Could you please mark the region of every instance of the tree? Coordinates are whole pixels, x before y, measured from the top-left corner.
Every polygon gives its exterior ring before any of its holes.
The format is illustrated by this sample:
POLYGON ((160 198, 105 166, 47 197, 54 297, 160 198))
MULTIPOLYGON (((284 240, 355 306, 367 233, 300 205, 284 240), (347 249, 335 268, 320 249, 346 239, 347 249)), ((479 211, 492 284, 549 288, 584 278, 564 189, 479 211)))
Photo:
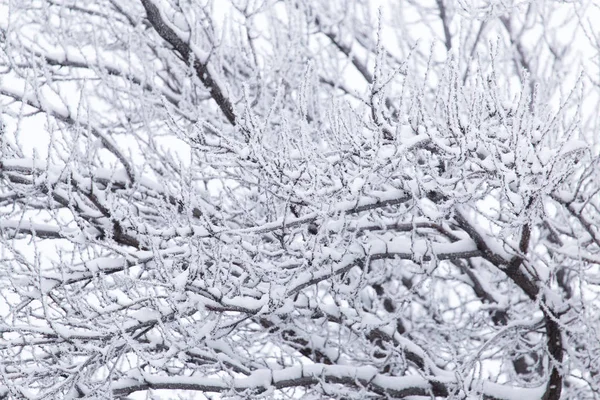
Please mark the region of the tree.
POLYGON ((228 3, 199 0, 47 0, 0 1, 0 94, 2 121, 0 172, 0 395, 14 399, 123 398, 144 395, 168 398, 180 395, 226 398, 597 399, 600 395, 600 209, 598 155, 598 34, 592 23, 599 4, 545 0, 517 2, 410 1, 378 6, 368 1, 232 0, 228 3))

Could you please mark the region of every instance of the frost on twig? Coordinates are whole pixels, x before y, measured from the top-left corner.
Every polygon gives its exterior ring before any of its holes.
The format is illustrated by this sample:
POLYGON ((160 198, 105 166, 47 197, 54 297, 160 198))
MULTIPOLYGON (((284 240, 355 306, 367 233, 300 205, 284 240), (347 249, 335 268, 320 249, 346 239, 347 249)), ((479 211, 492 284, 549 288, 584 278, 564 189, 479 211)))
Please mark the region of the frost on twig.
POLYGON ((0 2, 0 398, 39 399, 173 397, 384 399, 392 398, 585 400, 598 398, 600 369, 598 286, 600 279, 600 185, 598 169, 598 66, 588 56, 599 52, 593 31, 596 8, 580 3, 541 0, 517 3, 446 1, 373 2, 365 1, 230 1, 118 0, 0 2))

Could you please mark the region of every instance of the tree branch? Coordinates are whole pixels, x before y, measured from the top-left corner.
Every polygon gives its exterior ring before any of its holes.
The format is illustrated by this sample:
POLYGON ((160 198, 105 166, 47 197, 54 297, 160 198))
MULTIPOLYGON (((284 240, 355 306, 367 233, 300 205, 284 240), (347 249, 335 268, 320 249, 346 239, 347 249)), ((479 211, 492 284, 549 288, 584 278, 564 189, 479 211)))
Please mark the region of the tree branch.
POLYGON ((223 93, 222 89, 215 80, 208 68, 208 60, 198 60, 191 49, 189 44, 184 42, 168 25, 163 19, 159 10, 152 0, 141 0, 146 11, 147 17, 150 23, 159 35, 177 51, 182 57, 187 62, 191 63, 196 73, 196 75, 208 90, 226 118, 231 125, 236 125, 236 118, 233 107, 229 99, 223 93))

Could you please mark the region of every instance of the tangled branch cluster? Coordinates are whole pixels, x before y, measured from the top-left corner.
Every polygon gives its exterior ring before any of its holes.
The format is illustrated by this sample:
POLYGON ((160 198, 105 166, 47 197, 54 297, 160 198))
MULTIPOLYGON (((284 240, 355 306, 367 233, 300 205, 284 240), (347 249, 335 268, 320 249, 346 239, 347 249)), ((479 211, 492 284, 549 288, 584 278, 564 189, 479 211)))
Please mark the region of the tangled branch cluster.
POLYGON ((597 65, 575 56, 599 51, 591 24, 597 3, 538 1, 520 2, 406 1, 375 8, 369 1, 233 0, 226 5, 196 0, 81 1, 38 0, 27 2, 0 0, 0 110, 3 118, 0 139, 0 397, 17 399, 126 398, 144 393, 168 397, 187 393, 202 399, 220 392, 220 398, 593 399, 600 397, 600 253, 600 186, 598 169, 597 65))

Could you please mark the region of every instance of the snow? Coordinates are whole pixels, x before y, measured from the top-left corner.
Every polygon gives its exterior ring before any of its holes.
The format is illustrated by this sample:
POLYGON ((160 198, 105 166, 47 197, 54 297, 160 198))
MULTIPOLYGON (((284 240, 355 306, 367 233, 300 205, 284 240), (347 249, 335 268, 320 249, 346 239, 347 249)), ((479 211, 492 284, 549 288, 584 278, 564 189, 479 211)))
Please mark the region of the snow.
POLYGON ((87 261, 84 265, 90 272, 95 273, 106 271, 110 271, 116 269, 125 268, 127 264, 125 260, 121 259, 106 257, 102 257, 93 260, 87 261))
POLYGON ((73 232, 73 230, 66 229, 62 229, 54 225, 45 224, 32 222, 33 221, 19 220, 20 221, 12 220, 0 220, 0 230, 5 230, 24 231, 27 233, 30 231, 34 233, 37 232, 41 233, 44 232, 59 234, 64 234, 68 236, 69 233, 73 232))
POLYGON ((324 258, 328 258, 333 260, 336 261, 340 261, 344 255, 344 253, 338 249, 331 247, 325 246, 321 249, 321 253, 324 258))
POLYGON ((488 396, 503 400, 512 400, 535 399, 541 399, 545 391, 545 385, 533 388, 514 387, 486 381, 487 382, 483 382, 483 392, 488 396))
POLYGON ((45 170, 47 166, 46 162, 38 159, 28 158, 19 158, 17 159, 1 159, 1 164, 4 170, 5 169, 26 172, 30 172, 33 170, 45 170))
MULTIPOLYGON (((205 50, 204 50, 195 44, 193 43, 189 43, 190 47, 193 52, 195 57, 201 64, 205 64, 208 60, 211 53, 205 50)), ((247 154, 244 158, 243 156, 241 157, 245 159, 249 156, 247 154)))
POLYGON ((325 312, 327 314, 332 316, 336 318, 339 318, 341 314, 340 315, 340 310, 338 306, 334 304, 321 304, 320 306, 321 310, 325 312))
POLYGON ((430 141, 431 137, 425 133, 421 133, 418 135, 414 135, 409 138, 403 138, 401 147, 399 150, 400 154, 413 148, 426 143, 430 141))
POLYGON ((372 380, 372 384, 385 388, 389 391, 395 391, 400 392, 406 390, 410 388, 417 388, 427 390, 430 388, 429 382, 423 378, 419 376, 406 376, 398 377, 382 375, 378 375, 372 380))
POLYGON ((368 314, 363 315, 361 321, 361 325, 364 327, 377 327, 385 324, 386 323, 379 318, 372 314, 368 313, 368 314))
POLYGON ((244 147, 238 150, 238 155, 243 159, 248 159, 250 155, 250 148, 247 146, 244 147))
POLYGON ((246 296, 224 297, 220 299, 220 303, 227 307, 251 313, 258 313, 261 311, 266 311, 265 307, 268 307, 269 301, 269 294, 264 294, 260 299, 253 298, 246 296))
POLYGON ((142 323, 160 320, 161 316, 160 312, 157 311, 153 309, 146 307, 142 308, 142 309, 135 311, 130 315, 137 320, 142 323))
POLYGON ((419 199, 420 210, 423 212, 424 216, 428 218, 433 221, 436 221, 443 217, 443 213, 439 211, 438 206, 433 202, 427 198, 419 199))
POLYGON ((538 158, 539 158, 542 165, 547 165, 551 160, 554 156, 554 151, 552 150, 548 147, 544 146, 538 152, 538 158))
POLYGON ((564 144, 560 148, 559 156, 564 156, 578 151, 589 150, 590 146, 586 142, 582 140, 568 140, 562 143, 564 144))
POLYGON ((365 183, 365 179, 361 177, 357 177, 351 183, 349 188, 352 195, 358 195, 365 183))
POLYGON ((467 216, 463 215, 462 217, 466 219, 470 226, 485 243, 486 246, 495 254, 503 258, 507 262, 512 259, 512 255, 505 250, 503 241, 494 235, 486 231, 481 225, 481 223, 472 221, 467 216))
POLYGON ((459 257, 463 257, 470 254, 477 254, 478 250, 475 242, 471 239, 465 239, 450 243, 438 242, 429 242, 423 239, 419 239, 411 241, 402 236, 398 236, 390 240, 384 240, 378 237, 369 241, 366 247, 370 256, 383 255, 396 255, 402 258, 409 259, 418 259, 424 256, 434 256, 440 259, 445 259, 454 256, 459 257))
POLYGON ((113 182, 124 183, 129 181, 128 176, 126 171, 124 168, 114 169, 98 168, 94 170, 93 175, 96 179, 105 181, 109 182, 113 182))
POLYGON ((502 163, 506 166, 508 166, 514 164, 515 160, 515 156, 513 152, 508 152, 506 153, 501 153, 501 155, 500 155, 502 163))
POLYGON ((377 155, 378 158, 383 161, 391 158, 395 156, 397 151, 397 147, 394 145, 384 145, 379 148, 377 155))
POLYGON ((254 371, 250 376, 244 379, 244 386, 251 387, 264 387, 266 388, 270 386, 273 380, 273 371, 266 369, 254 371))
POLYGON ((496 166, 495 164, 492 156, 489 156, 482 160, 481 163, 482 166, 486 171, 493 172, 496 170, 496 166))
POLYGON ((172 282, 175 287, 176 290, 183 290, 188 281, 189 275, 189 268, 182 272, 172 279, 172 282))
POLYGON ((162 22, 178 36, 183 42, 188 43, 190 42, 190 27, 188 24, 187 20, 181 11, 172 8, 171 5, 163 0, 147 0, 150 2, 159 10, 162 22))
POLYGON ((286 169, 285 171, 284 169, 284 174, 292 180, 296 180, 299 179, 302 173, 300 170, 292 170, 286 169))
POLYGON ((72 329, 69 327, 57 324, 54 324, 52 328, 57 334, 66 339, 97 339, 100 333, 90 331, 86 329, 72 329))
POLYGON ((291 151, 290 149, 290 158, 293 160, 303 160, 304 158, 304 156, 300 150, 296 149, 292 149, 291 151))
POLYGON ((569 306, 559 294, 553 291, 545 284, 542 289, 544 296, 544 301, 546 305, 551 311, 559 313, 563 312, 569 308, 569 306))
POLYGON ((52 290, 58 286, 59 286, 59 282, 56 280, 42 278, 41 280, 40 278, 40 289, 42 294, 46 295, 52 291, 52 290))
MULTIPOLYGON (((585 310, 558 316, 561 330, 578 332, 563 343, 568 360, 560 366, 563 377, 573 375, 572 365, 583 366, 577 336, 597 332, 593 288, 600 262, 594 240, 582 222, 597 234, 598 181, 584 137, 593 136, 579 115, 598 102, 572 107, 579 94, 557 107, 552 98, 564 95, 563 87, 543 87, 549 80, 537 75, 531 81, 540 88, 532 101, 514 94, 522 89, 514 70, 513 47, 499 46, 482 52, 503 24, 485 24, 471 71, 458 68, 469 64, 460 51, 445 65, 446 50, 414 51, 406 64, 407 75, 386 77, 407 58, 412 44, 403 37, 371 46, 377 34, 338 17, 344 3, 310 4, 309 16, 321 19, 321 25, 307 33, 305 8, 291 9, 281 2, 231 11, 230 31, 221 30, 202 2, 147 0, 155 3, 165 23, 187 46, 239 112, 235 126, 229 125, 211 95, 177 53, 147 26, 137 24, 145 11, 123 3, 123 15, 89 2, 89 13, 57 7, 15 9, 5 22, 9 66, 0 78, 0 90, 17 101, 5 97, 2 119, 13 121, 2 140, 1 203, 0 356, 11 389, 33 384, 32 396, 51 399, 65 394, 41 392, 78 381, 82 391, 119 389, 169 391, 148 395, 171 396, 174 388, 221 393, 216 397, 253 396, 357 397, 382 394, 402 398, 408 388, 427 393, 432 381, 447 386, 452 395, 474 398, 540 398, 544 388, 521 388, 509 369, 517 335, 493 336, 496 332, 534 322, 545 305, 553 310, 585 310), (531 250, 521 268, 539 279, 539 301, 531 301, 501 268, 513 257, 522 225, 532 224, 531 250), (22 124, 36 111, 45 156, 24 158, 22 131, 38 131, 22 124), (372 86, 345 81, 361 60, 382 74, 372 86), (554 280, 559 267, 568 271, 574 288, 568 300, 554 280), (335 25, 335 37, 352 49, 349 58, 329 41, 322 20, 335 25), (398 124, 393 140, 382 139, 381 126, 398 124), (546 239, 544 219, 556 228, 559 242, 546 239), (112 234, 116 220, 134 243, 112 234), (327 356, 335 365, 318 364, 310 351, 327 356), (507 325, 499 326, 492 311, 506 311, 507 325), (450 262, 470 260, 468 275, 450 262), (379 283, 394 304, 393 311, 379 294, 379 283), (185 142, 186 154, 182 157, 170 141, 185 142), (499 257, 481 259, 480 245, 499 257), (382 340, 388 358, 374 358, 382 340), (395 368, 391 375, 379 374, 384 362, 395 368), (51 65, 52 61, 82 64, 74 68, 51 65), (276 21, 268 35, 255 28, 276 21), (105 13, 115 25, 101 29, 105 13), (171 90, 181 94, 173 103, 165 94, 171 90), (519 210, 535 194, 533 209, 519 210), (370 105, 366 89, 379 90, 370 105), (481 343, 491 343, 485 352, 476 352, 481 343), (379 127, 372 122, 376 115, 385 119, 379 127), (577 192, 577 203, 562 205, 577 192), (20 45, 48 54, 33 55, 20 45), (397 47, 397 63, 387 46, 397 47), (19 96, 41 112, 19 102, 19 96)), ((455 36, 454 49, 467 48, 484 16, 465 20, 466 10, 451 15, 466 34, 455 36)), ((543 319, 522 330, 534 333, 544 353, 543 319)), ((498 10, 519 33, 524 22, 503 8, 498 10)), ((402 13, 382 14, 382 30, 391 29, 389 16, 413 16, 402 13)), ((572 397, 575 386, 565 385, 563 396, 572 397)), ((596 343, 584 336, 585 351, 596 343)), ((586 82, 581 96, 596 88, 586 82)), ((528 22, 537 23, 535 6, 528 22)))
POLYGON ((113 290, 108 292, 108 296, 112 299, 118 304, 122 306, 129 306, 133 303, 132 299, 128 296, 122 291, 117 289, 118 290, 113 290))
POLYGON ((279 315, 288 315, 294 312, 295 310, 295 304, 293 300, 288 298, 288 299, 283 300, 283 302, 281 306, 277 308, 274 312, 275 313, 279 315))
MULTIPOLYGON (((369 366, 363 366, 359 367, 349 366, 314 364, 309 364, 276 370, 266 369, 259 369, 252 372, 249 376, 241 378, 226 378, 222 379, 214 378, 178 376, 167 376, 151 375, 144 372, 138 378, 134 375, 116 382, 112 385, 113 391, 129 387, 135 387, 138 382, 145 382, 156 389, 172 387, 186 388, 208 392, 213 392, 231 388, 240 391, 251 389, 268 389, 273 385, 282 388, 295 385, 305 378, 314 378, 328 382, 335 382, 347 380, 360 382, 364 385, 373 385, 384 391, 395 392, 401 392, 415 388, 426 390, 431 386, 427 380, 419 376, 386 376, 378 374, 376 368, 369 366)), ((499 391, 497 387, 491 389, 499 391)))

